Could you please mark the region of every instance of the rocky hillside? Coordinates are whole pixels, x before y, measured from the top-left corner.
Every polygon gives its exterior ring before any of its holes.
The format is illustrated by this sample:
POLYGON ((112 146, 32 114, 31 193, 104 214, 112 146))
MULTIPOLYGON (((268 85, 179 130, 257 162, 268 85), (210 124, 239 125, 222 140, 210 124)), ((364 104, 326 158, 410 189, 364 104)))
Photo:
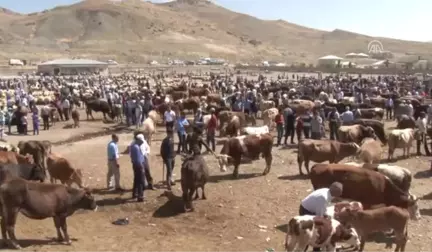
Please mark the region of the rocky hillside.
MULTIPOLYGON (((349 52, 365 52, 368 42, 375 38, 340 30, 327 32, 300 26, 280 20, 271 21, 261 20, 251 16, 231 11, 215 4, 204 0, 182 0, 161 4, 138 1, 87 0, 74 5, 57 7, 46 11, 24 15, 0 8, 0 41, 2 49, 0 53, 1 58, 19 58, 35 60, 45 60, 60 57, 71 57, 76 56, 100 59, 114 59, 124 62, 145 62, 151 59, 183 58, 222 57, 234 61, 251 60, 282 60, 288 62, 314 62, 316 58, 325 54, 343 55, 349 52)), ((386 49, 396 53, 428 53, 432 48, 432 44, 379 38, 386 49)))

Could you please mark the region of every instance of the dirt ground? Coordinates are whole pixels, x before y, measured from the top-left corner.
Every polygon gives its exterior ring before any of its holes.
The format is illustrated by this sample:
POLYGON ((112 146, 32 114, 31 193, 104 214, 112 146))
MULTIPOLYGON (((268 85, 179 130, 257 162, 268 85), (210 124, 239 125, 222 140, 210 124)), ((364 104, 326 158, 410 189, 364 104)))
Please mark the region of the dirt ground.
MULTIPOLYGON (((240 179, 231 180, 232 168, 224 173, 220 172, 214 157, 210 155, 206 156, 211 173, 211 180, 206 187, 208 199, 195 201, 196 212, 182 213, 181 191, 179 183, 174 187, 173 196, 165 196, 164 187, 154 191, 145 191, 145 203, 130 202, 130 190, 122 194, 99 191, 96 195, 99 207, 98 212, 80 211, 68 219, 69 234, 73 239, 72 246, 62 245, 52 241, 56 234, 52 219, 31 220, 20 215, 16 227, 16 233, 20 243, 27 250, 47 251, 52 250, 62 250, 114 251, 125 250, 170 251, 178 250, 201 251, 264 251, 268 249, 282 251, 287 219, 297 214, 300 201, 311 191, 312 187, 308 179, 298 176, 295 148, 286 148, 274 147, 272 171, 266 176, 261 176, 264 166, 264 159, 240 166, 240 179), (118 226, 111 223, 117 218, 130 218, 130 225, 118 226)), ((110 134, 87 140, 55 146, 52 151, 66 157, 78 168, 83 169, 85 182, 91 188, 101 190, 106 186, 106 146, 110 139, 110 134)), ((406 250, 426 251, 430 249, 432 233, 432 202, 429 194, 420 202, 422 217, 420 221, 410 223, 409 231, 410 239, 406 250)), ((38 136, 10 136, 8 140, 15 142, 25 139, 48 139, 55 142, 88 132, 105 131, 113 124, 105 124, 100 121, 82 121, 80 129, 63 129, 64 123, 60 122, 50 132, 43 132, 38 136)), ((396 164, 410 169, 415 174, 411 192, 420 197, 431 193, 428 171, 431 157, 412 157, 409 159, 397 161, 396 164)), ((162 180, 162 162, 158 154, 161 141, 165 135, 163 128, 159 128, 151 149, 151 171, 155 182, 162 180)), ((128 190, 132 187, 132 169, 128 156, 121 156, 121 185, 128 190)), ((378 236, 366 244, 366 251, 385 250, 384 238, 378 236)), ((132 133, 120 133, 120 152, 132 141, 132 133)), ((178 156, 174 172, 176 180, 180 178, 179 166, 181 161, 178 156)), ((396 156, 401 155, 401 151, 397 151, 396 156)), ((218 152, 222 146, 217 146, 218 152)))

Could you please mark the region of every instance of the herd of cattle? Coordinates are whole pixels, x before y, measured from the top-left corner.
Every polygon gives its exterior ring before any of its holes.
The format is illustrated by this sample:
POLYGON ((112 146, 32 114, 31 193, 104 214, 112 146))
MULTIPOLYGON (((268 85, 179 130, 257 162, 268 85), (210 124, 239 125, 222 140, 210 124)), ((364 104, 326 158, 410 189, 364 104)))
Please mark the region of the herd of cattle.
MULTIPOLYGON (((149 145, 163 114, 170 106, 176 111, 189 110, 196 111, 201 107, 205 112, 214 107, 219 121, 219 132, 221 137, 227 137, 219 154, 213 153, 222 172, 226 172, 228 164, 234 166, 233 176, 237 179, 242 161, 265 158, 264 176, 270 172, 273 159, 273 136, 271 132, 274 120, 279 108, 291 107, 299 115, 314 108, 323 109, 326 115, 334 106, 342 113, 349 106, 358 108, 360 112, 355 120, 338 128, 339 141, 305 139, 299 142, 297 158, 300 175, 304 164, 314 189, 326 188, 336 181, 343 184, 343 198, 353 202, 342 202, 330 207, 325 217, 309 216, 295 216, 289 222, 285 247, 287 251, 303 250, 308 246, 319 247, 335 252, 337 243, 347 243, 363 250, 366 237, 373 232, 393 230, 395 235, 396 251, 404 251, 408 236, 408 219, 420 219, 418 198, 410 192, 412 174, 408 169, 393 165, 379 164, 384 146, 388 144, 389 159, 393 158, 394 150, 401 147, 406 155, 417 135, 414 119, 427 108, 422 97, 378 93, 367 102, 356 105, 354 97, 349 96, 351 90, 344 90, 345 96, 340 102, 333 99, 322 90, 314 89, 312 94, 298 93, 293 86, 272 85, 264 87, 253 85, 249 88, 258 88, 259 94, 258 106, 264 126, 256 126, 256 116, 232 111, 227 98, 236 94, 234 92, 225 97, 217 93, 218 85, 192 87, 183 84, 164 88, 162 94, 153 96, 154 110, 149 113, 143 124, 143 131, 149 145), (394 98, 398 127, 386 134, 383 121, 385 102, 388 97, 394 98), (363 163, 338 164, 341 160, 354 156, 363 163), (275 100, 271 94, 283 90, 286 94, 275 100), (411 112, 402 101, 409 101, 414 108, 411 112), (309 169, 310 160, 317 163, 309 169), (327 160, 330 164, 321 164, 327 160), (408 117, 400 117, 404 113, 408 117)), ((66 218, 79 208, 96 210, 97 205, 88 189, 73 189, 70 185, 74 183, 83 188, 81 170, 73 168, 69 161, 51 152, 51 144, 46 141, 22 141, 16 147, 4 142, 0 156, 1 170, 0 203, 2 207, 2 235, 5 242, 8 236, 14 249, 19 247, 13 231, 18 211, 30 218, 39 219, 53 217, 59 240, 70 243, 66 225, 66 218), (68 186, 31 182, 45 180, 48 172, 52 181, 59 180, 68 186)), ((209 176, 209 170, 203 156, 185 157, 181 167, 181 184, 186 210, 193 210, 192 197, 194 192, 198 198, 198 188, 202 188, 202 198, 206 198, 204 188, 209 176)), ((92 110, 120 118, 122 107, 114 107, 106 101, 98 98, 83 99, 87 107, 88 115, 92 110)), ((209 121, 210 115, 204 115, 204 125, 209 121)), ((237 88, 222 91, 226 93, 237 88)))

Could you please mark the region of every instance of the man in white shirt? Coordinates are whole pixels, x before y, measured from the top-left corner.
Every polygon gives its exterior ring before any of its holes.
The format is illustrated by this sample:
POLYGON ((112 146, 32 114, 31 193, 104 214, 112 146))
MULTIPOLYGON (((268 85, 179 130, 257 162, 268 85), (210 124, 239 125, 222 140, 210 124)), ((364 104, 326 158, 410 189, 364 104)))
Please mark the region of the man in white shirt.
POLYGON ((70 104, 69 100, 65 98, 63 98, 63 100, 61 104, 63 113, 64 116, 66 121, 70 120, 69 119, 70 105, 70 104))
POLYGON ((166 126, 167 132, 169 128, 172 129, 174 125, 174 122, 176 118, 176 114, 175 113, 172 109, 171 106, 168 106, 168 108, 166 112, 164 114, 164 121, 166 126))
POLYGON ((326 214, 326 210, 334 198, 341 196, 343 191, 343 186, 340 182, 335 182, 331 184, 329 188, 323 188, 316 190, 303 199, 300 205, 299 215, 310 215, 323 216, 326 214))
POLYGON ((143 142, 140 146, 140 149, 145 158, 145 161, 143 165, 145 170, 145 175, 147 187, 146 189, 154 190, 155 189, 153 186, 153 178, 152 178, 149 166, 149 161, 150 147, 145 139, 143 134, 137 134, 136 137, 136 139, 138 139, 142 141, 143 142))
POLYGON ((427 123, 426 114, 425 112, 421 112, 419 117, 416 122, 416 125, 419 131, 419 135, 417 139, 417 155, 422 155, 421 152, 421 144, 424 143, 424 147, 425 149, 426 155, 429 155, 430 154, 428 148, 426 140, 427 132, 427 123))

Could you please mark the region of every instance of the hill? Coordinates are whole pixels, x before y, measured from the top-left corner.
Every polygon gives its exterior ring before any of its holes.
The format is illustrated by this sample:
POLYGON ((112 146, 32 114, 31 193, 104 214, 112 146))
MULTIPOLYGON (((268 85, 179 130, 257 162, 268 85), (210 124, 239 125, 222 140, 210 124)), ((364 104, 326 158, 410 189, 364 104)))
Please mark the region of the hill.
POLYGON ((281 20, 268 21, 232 11, 205 0, 181 0, 160 4, 138 1, 87 0, 74 5, 62 6, 41 12, 24 15, 4 9, 0 9, 0 43, 2 48, 0 58, 20 58, 38 61, 61 57, 88 57, 101 60, 112 59, 123 62, 145 62, 151 59, 183 58, 220 57, 233 61, 252 60, 282 60, 286 62, 313 62, 320 56, 328 54, 343 55, 349 52, 366 52, 368 43, 374 39, 380 40, 386 49, 399 55, 408 52, 414 54, 427 54, 432 48, 432 44, 373 37, 340 30, 329 32, 304 27, 281 20))

